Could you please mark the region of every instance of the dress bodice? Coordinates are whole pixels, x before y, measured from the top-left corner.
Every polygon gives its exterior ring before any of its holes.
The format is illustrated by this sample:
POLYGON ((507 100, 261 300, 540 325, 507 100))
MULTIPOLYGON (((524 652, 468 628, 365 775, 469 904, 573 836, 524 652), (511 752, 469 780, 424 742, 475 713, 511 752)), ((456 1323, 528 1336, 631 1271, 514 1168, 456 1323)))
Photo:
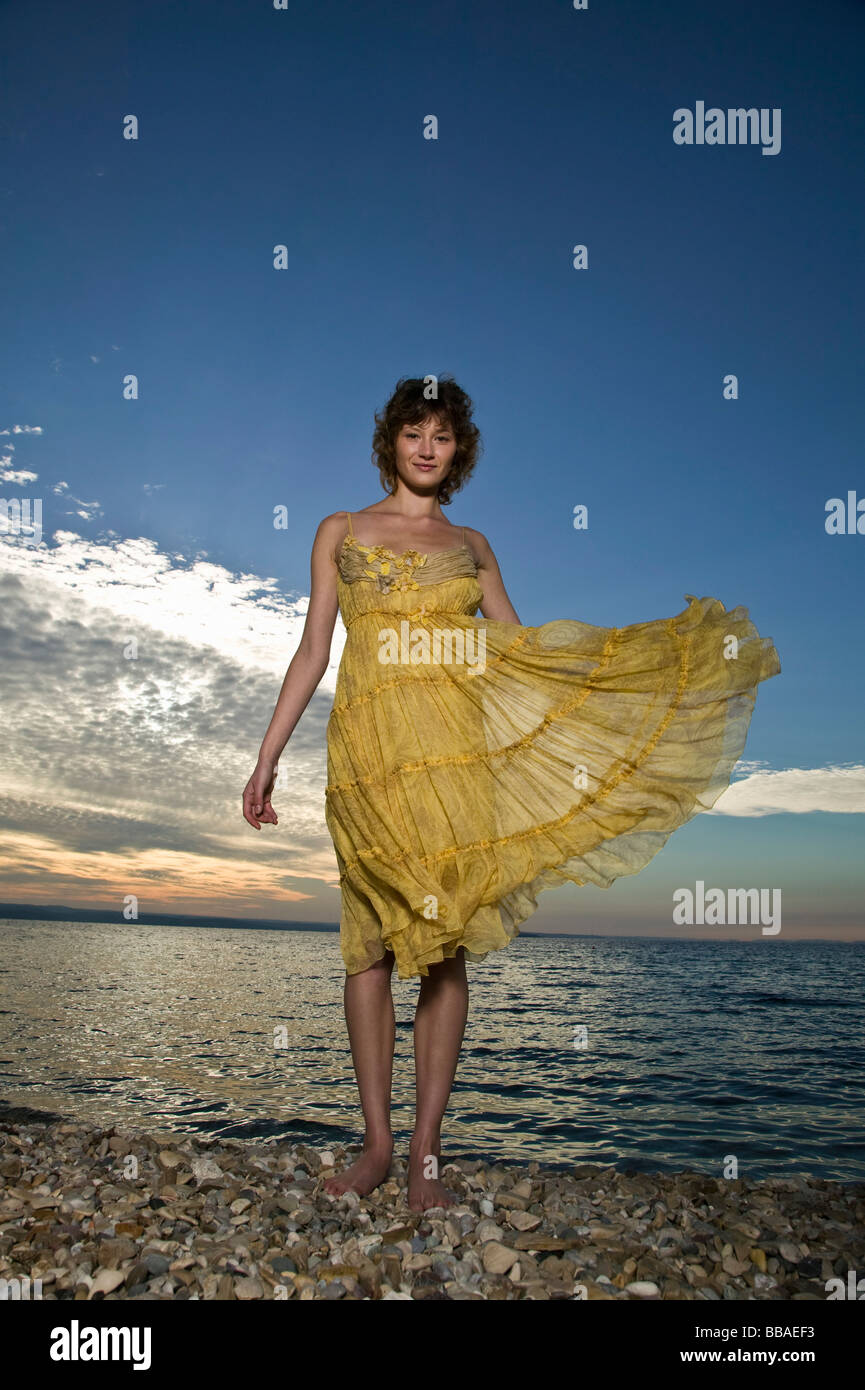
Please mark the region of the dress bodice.
POLYGON ((363 546, 351 534, 344 538, 338 561, 338 601, 343 622, 348 630, 360 618, 369 615, 386 615, 411 618, 436 612, 473 615, 483 599, 483 591, 477 579, 477 566, 466 544, 440 551, 424 553, 410 548, 398 555, 386 546, 363 546))

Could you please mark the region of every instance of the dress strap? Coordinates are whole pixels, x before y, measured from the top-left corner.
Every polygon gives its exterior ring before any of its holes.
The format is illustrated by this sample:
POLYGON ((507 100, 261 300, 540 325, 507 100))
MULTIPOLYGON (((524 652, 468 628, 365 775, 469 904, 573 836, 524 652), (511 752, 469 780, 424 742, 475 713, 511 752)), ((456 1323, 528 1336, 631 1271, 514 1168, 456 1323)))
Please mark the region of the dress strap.
POLYGON ((347 512, 348 522, 348 534, 353 535, 351 512, 347 512))

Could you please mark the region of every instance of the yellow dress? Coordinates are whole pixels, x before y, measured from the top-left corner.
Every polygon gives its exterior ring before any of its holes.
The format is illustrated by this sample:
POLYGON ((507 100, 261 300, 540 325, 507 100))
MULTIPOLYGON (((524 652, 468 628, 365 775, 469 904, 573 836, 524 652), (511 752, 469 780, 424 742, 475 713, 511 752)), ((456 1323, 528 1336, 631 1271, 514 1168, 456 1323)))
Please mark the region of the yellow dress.
POLYGON ((484 595, 467 545, 426 553, 360 545, 350 526, 339 556, 338 600, 347 635, 327 731, 328 771, 326 818, 339 865, 342 903, 340 943, 347 974, 360 973, 391 950, 401 979, 427 975, 429 966, 464 949, 473 963, 510 942, 537 905, 537 893, 568 881, 608 888, 616 878, 636 873, 661 849, 671 832, 719 799, 743 750, 758 685, 782 669, 772 640, 761 638, 743 606, 727 611, 718 599, 687 596, 689 606, 676 616, 609 629, 566 618, 531 627, 475 616, 484 595))

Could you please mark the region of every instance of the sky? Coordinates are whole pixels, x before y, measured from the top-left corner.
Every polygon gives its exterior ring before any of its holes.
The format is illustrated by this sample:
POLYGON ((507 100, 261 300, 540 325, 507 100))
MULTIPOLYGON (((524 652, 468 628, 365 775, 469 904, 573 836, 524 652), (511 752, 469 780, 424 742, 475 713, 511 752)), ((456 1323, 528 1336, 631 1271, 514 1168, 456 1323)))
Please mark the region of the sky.
POLYGON ((338 922, 337 864, 324 821, 325 729, 345 633, 338 619, 329 670, 286 748, 274 801, 281 824, 257 832, 241 818, 241 797, 305 619, 312 539, 323 515, 367 506, 384 495, 370 457, 374 419, 401 377, 451 373, 471 396, 485 447, 479 466, 446 515, 487 535, 523 624, 568 617, 611 627, 680 613, 689 593, 743 606, 780 653, 782 673, 760 687, 743 760, 715 810, 684 825, 643 871, 606 889, 567 887, 543 894, 526 930, 749 936, 753 929, 671 927, 671 894, 681 885, 763 887, 783 893, 783 937, 863 938, 862 534, 826 532, 829 499, 863 495, 863 3, 546 3, 320 3, 48 4, 0 7, 4 97, 0 139, 0 235, 5 333, 0 344, 0 498, 42 503, 41 540, 20 531, 15 508, 0 507, 0 701, 0 900, 118 908, 134 893, 142 910, 338 922), (682 142, 683 116, 716 108, 765 112, 756 141, 682 142))

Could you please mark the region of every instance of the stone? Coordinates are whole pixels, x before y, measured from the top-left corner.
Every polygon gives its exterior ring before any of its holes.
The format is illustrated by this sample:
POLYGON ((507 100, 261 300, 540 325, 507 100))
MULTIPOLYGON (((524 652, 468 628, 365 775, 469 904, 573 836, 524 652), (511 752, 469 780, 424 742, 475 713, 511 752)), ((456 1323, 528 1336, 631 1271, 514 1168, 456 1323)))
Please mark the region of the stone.
POLYGON ((198 1156, 192 1159, 191 1168, 196 1181, 200 1183, 211 1180, 219 1180, 223 1178, 222 1170, 217 1162, 209 1156, 198 1156))
POLYGON ((265 1290, 261 1280, 256 1277, 241 1277, 234 1280, 234 1292, 235 1298, 241 1301, 247 1301, 264 1298, 265 1290))
POLYGON ((525 1210, 529 1204, 529 1199, 517 1195, 511 1191, 498 1191, 494 1200, 494 1207, 503 1208, 508 1210, 512 1209, 525 1210))
POLYGON ((166 1149, 159 1152, 156 1160, 159 1167, 170 1173, 186 1161, 183 1155, 177 1151, 172 1149, 166 1149))
POLYGON ((517 1251, 492 1239, 483 1246, 483 1266, 487 1272, 495 1274, 503 1274, 508 1272, 513 1265, 517 1263, 519 1257, 517 1251))
POLYGON ((582 1244, 581 1237, 566 1239, 541 1234, 523 1233, 516 1238, 514 1245, 517 1250, 548 1251, 562 1251, 577 1247, 582 1244))
POLYGON ((108 1267, 115 1268, 123 1262, 132 1259, 137 1253, 138 1248, 134 1242, 126 1238, 110 1238, 101 1242, 98 1249, 98 1261, 100 1265, 108 1267))
POLYGON ((144 1234, 144 1227, 136 1222, 116 1222, 115 1229, 116 1236, 124 1236, 135 1239, 144 1234))
POLYGON ((445 1221, 444 1225, 446 1234, 453 1248, 455 1248, 462 1243, 463 1233, 458 1223, 452 1217, 448 1217, 445 1221))
POLYGON ((408 1271, 419 1271, 429 1268, 433 1262, 432 1257, 424 1253, 417 1252, 413 1252, 404 1259, 402 1263, 403 1270, 408 1271))
POLYGON ((339 1280, 335 1280, 328 1283, 324 1290, 322 1295, 324 1299, 332 1301, 338 1300, 344 1298, 347 1292, 345 1284, 339 1280))
POLYGON ((475 1230, 475 1238, 477 1243, 481 1244, 491 1240, 501 1240, 504 1234, 503 1229, 490 1219, 484 1219, 479 1222, 475 1230))
POLYGON ((117 1269, 101 1268, 90 1286, 89 1295, 91 1299, 100 1293, 105 1294, 110 1293, 124 1283, 127 1271, 117 1269))
POLYGON ((532 1213, 515 1209, 509 1212, 508 1217, 508 1221, 510 1225, 521 1232, 525 1232, 535 1230, 541 1223, 541 1217, 532 1213))
POLYGON ((399 1240, 411 1240, 415 1234, 415 1227, 404 1225, 392 1228, 382 1233, 381 1238, 383 1244, 397 1244, 399 1240))
POLYGON ((125 1283, 128 1289, 134 1285, 144 1284, 145 1286, 150 1277, 150 1272, 145 1264, 141 1260, 133 1265, 128 1270, 124 1271, 125 1277, 125 1283))

